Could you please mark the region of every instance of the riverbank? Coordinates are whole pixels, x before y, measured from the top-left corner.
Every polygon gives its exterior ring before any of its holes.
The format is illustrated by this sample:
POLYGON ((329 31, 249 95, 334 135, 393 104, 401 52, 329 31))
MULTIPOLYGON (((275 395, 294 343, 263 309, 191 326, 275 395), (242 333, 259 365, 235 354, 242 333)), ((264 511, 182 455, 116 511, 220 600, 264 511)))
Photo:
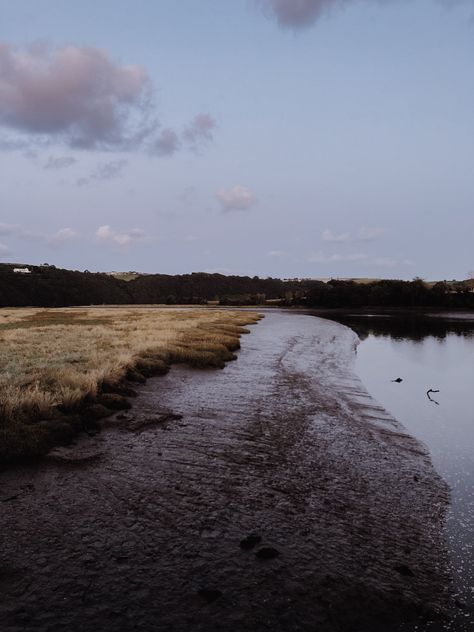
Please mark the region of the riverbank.
POLYGON ((132 411, 110 418, 117 428, 57 452, 39 469, 25 468, 0 474, 3 504, 0 521, 4 542, 0 563, 1 615, 7 630, 141 630, 259 631, 263 630, 376 631, 394 629, 400 621, 443 614, 448 603, 446 560, 442 529, 448 490, 434 470, 425 449, 372 400, 352 370, 357 336, 343 325, 299 314, 269 313, 245 340, 237 362, 218 372, 195 372, 180 366, 141 387, 132 411))
POLYGON ((183 363, 197 367, 223 368, 227 362, 236 358, 234 353, 240 346, 239 337, 248 331, 242 325, 258 322, 260 316, 252 312, 187 310, 180 309, 168 310, 147 307, 123 308, 84 307, 63 309, 4 309, 0 311, 0 343, 2 350, 0 361, 0 468, 43 457, 53 446, 69 442, 80 432, 97 432, 100 428, 100 421, 116 410, 131 408, 127 397, 135 397, 134 384, 145 382, 147 377, 166 374, 172 364, 183 363))

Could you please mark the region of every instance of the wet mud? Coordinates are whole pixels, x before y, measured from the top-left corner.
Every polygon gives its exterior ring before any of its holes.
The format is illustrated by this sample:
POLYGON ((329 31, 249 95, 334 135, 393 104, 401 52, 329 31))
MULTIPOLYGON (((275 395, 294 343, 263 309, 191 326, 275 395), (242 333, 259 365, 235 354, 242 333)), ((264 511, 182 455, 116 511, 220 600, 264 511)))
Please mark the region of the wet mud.
POLYGON ((174 367, 168 375, 150 380, 140 388, 132 410, 115 414, 102 434, 53 451, 43 465, 0 473, 0 617, 2 631, 183 631, 386 631, 419 616, 433 617, 445 613, 448 601, 447 563, 442 525, 448 499, 446 486, 435 472, 424 447, 372 400, 352 370, 357 336, 343 325, 306 315, 270 313, 243 340, 238 359, 220 371, 199 371, 174 367))

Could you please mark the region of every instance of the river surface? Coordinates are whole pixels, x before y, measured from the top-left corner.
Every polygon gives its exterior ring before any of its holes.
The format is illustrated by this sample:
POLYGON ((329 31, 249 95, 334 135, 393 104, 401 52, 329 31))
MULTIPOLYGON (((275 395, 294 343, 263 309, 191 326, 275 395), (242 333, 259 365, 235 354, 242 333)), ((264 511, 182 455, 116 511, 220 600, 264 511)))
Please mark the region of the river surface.
POLYGON ((453 621, 442 626, 422 628, 461 631, 474 630, 474 482, 474 314, 422 317, 378 315, 374 314, 365 316, 347 314, 337 318, 357 332, 362 341, 358 348, 355 369, 370 393, 414 435, 428 447, 435 467, 451 487, 451 500, 446 526, 452 564, 453 588, 458 603, 458 612, 453 621), (440 392, 426 395, 429 388, 440 392), (401 377, 403 382, 392 382, 401 377))

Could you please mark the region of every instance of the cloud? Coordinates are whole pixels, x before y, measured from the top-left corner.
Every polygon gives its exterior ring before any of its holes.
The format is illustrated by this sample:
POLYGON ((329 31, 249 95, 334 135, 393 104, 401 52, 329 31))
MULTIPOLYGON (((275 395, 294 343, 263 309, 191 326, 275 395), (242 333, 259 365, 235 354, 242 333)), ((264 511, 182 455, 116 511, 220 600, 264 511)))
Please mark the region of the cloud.
POLYGON ((194 118, 189 125, 184 131, 183 136, 184 139, 192 149, 197 149, 202 145, 213 141, 213 132, 217 126, 216 122, 210 114, 206 113, 199 113, 194 118))
POLYGON ((387 229, 381 228, 373 228, 363 227, 359 229, 356 237, 356 241, 372 241, 384 235, 388 232, 387 229))
POLYGON ((330 263, 334 264, 343 263, 355 263, 362 262, 366 265, 374 267, 386 267, 409 266, 413 265, 413 262, 407 259, 400 259, 389 257, 371 257, 364 253, 342 254, 326 254, 322 252, 318 252, 309 256, 306 261, 309 263, 313 263, 326 264, 330 263))
POLYGON ((297 29, 306 28, 310 26, 319 18, 323 11, 334 6, 342 6, 346 0, 257 0, 257 4, 261 6, 266 14, 276 20, 280 26, 288 28, 297 29))
POLYGON ((410 266, 414 265, 413 261, 406 259, 400 259, 388 257, 376 257, 369 262, 376 267, 389 267, 406 266, 410 266))
POLYGON ((321 252, 314 254, 310 255, 306 260, 310 263, 319 263, 323 264, 328 263, 359 262, 368 260, 368 255, 363 253, 345 254, 333 254, 329 255, 321 252))
POLYGON ((325 229, 322 234, 323 241, 330 242, 346 242, 350 240, 350 233, 346 233, 334 234, 330 229, 325 229))
POLYGON ((322 240, 326 242, 342 243, 349 242, 364 242, 373 241, 384 235, 388 232, 387 229, 381 228, 375 228, 361 227, 354 235, 349 232, 339 233, 335 233, 329 229, 325 229, 322 233, 322 240))
MULTIPOLYGON (((265 14, 276 21, 282 28, 289 28, 294 30, 307 28, 313 25, 325 12, 351 4, 355 4, 361 0, 255 0, 256 4, 260 6, 265 14)), ((472 0, 437 0, 437 2, 448 6, 467 4, 472 0)), ((371 0, 374 2, 382 4, 388 4, 393 3, 397 0, 371 0)))
POLYGON ((146 235, 144 230, 136 228, 129 231, 118 232, 113 230, 109 225, 103 225, 98 228, 96 232, 96 236, 99 241, 105 243, 110 243, 121 247, 126 248, 134 242, 139 241, 144 239, 146 235))
POLYGON ((154 130, 154 122, 150 120, 151 92, 149 77, 143 68, 137 65, 127 65, 116 62, 103 50, 91 47, 64 46, 53 50, 47 45, 34 45, 26 49, 20 49, 5 43, 0 45, 0 125, 24 134, 46 140, 61 141, 72 147, 112 149, 127 148, 141 142, 145 136, 154 130))
POLYGON ((62 169, 67 168, 71 166, 77 162, 77 159, 71 156, 54 157, 50 156, 47 161, 43 165, 43 169, 62 169))
POLYGON ((36 239, 41 238, 41 234, 38 233, 29 229, 25 229, 20 225, 16 224, 12 224, 0 223, 0 236, 10 236, 18 238, 32 239, 36 239))
POLYGON ((227 190, 221 189, 216 195, 216 196, 221 205, 223 212, 247 210, 251 208, 257 201, 256 197, 252 191, 246 187, 241 185, 237 185, 227 190))
POLYGON ((70 241, 76 237, 77 237, 77 232, 70 228, 71 227, 67 227, 57 231, 48 241, 49 245, 56 246, 54 247, 59 247, 70 241))
POLYGON ((128 163, 128 161, 123 159, 119 159, 103 163, 99 163, 94 171, 87 177, 79 178, 77 181, 78 186, 84 186, 96 181, 104 181, 118 178, 122 176, 124 169, 128 163))
POLYGON ((153 149, 153 153, 162 156, 170 156, 176 153, 180 147, 181 143, 176 132, 169 128, 167 128, 162 130, 158 137, 154 142, 153 149))
POLYGON ((280 250, 272 250, 267 253, 267 256, 271 257, 275 257, 277 258, 286 256, 288 254, 284 251, 280 250))

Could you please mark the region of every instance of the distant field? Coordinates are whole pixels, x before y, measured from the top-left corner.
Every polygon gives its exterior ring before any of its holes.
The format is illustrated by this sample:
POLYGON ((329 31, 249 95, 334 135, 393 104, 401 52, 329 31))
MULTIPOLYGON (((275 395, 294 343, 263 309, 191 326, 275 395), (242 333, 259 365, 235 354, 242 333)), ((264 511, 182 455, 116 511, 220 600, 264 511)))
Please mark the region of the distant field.
POLYGON ((239 336, 249 331, 242 326, 259 321, 259 316, 251 312, 120 307, 115 309, 105 308, 39 309, 0 309, 0 463, 20 457, 40 455, 53 445, 75 434, 88 420, 91 415, 98 416, 97 402, 114 404, 112 393, 123 393, 126 380, 143 381, 145 376, 167 372, 169 364, 181 362, 200 367, 223 367, 226 361, 235 358, 233 352, 240 347, 239 336))

